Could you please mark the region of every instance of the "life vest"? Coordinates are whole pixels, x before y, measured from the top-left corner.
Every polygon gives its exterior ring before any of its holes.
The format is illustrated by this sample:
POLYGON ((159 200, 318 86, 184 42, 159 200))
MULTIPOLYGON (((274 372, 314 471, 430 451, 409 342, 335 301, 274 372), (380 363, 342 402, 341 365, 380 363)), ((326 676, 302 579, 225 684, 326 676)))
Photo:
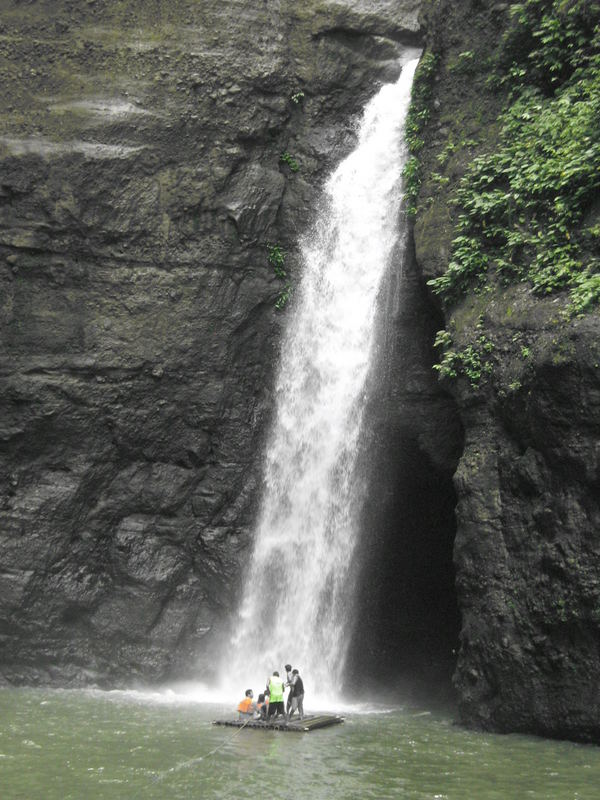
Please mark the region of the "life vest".
POLYGON ((246 696, 239 704, 237 708, 238 712, 247 714, 250 713, 252 702, 252 698, 246 696))
POLYGON ((293 697, 297 697, 304 694, 304 689, 303 682, 300 676, 296 674, 295 678, 296 678, 292 686, 293 697))
POLYGON ((269 681, 269 687, 270 701, 271 703, 283 701, 284 687, 284 683, 280 677, 276 676, 272 676, 269 681))

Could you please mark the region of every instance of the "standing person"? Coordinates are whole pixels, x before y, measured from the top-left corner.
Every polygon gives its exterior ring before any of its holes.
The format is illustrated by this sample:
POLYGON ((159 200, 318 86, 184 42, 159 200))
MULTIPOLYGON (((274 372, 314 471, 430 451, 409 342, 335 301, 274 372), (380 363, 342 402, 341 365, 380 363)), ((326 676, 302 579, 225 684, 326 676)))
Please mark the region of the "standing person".
POLYGON ((285 664, 286 676, 286 681, 285 686, 290 688, 287 699, 286 706, 286 715, 289 715, 291 705, 291 701, 293 693, 292 688, 293 677, 291 664, 285 664))
POLYGON ((291 702, 291 709, 287 718, 291 718, 294 712, 298 710, 301 721, 304 716, 303 704, 304 694, 304 687, 302 679, 299 674, 298 669, 294 669, 292 673, 292 684, 290 692, 291 702))
POLYGON ((284 690, 284 682, 280 677, 278 672, 274 671, 269 681, 268 687, 270 699, 269 704, 269 719, 279 714, 283 715, 285 718, 285 713, 283 700, 284 690))

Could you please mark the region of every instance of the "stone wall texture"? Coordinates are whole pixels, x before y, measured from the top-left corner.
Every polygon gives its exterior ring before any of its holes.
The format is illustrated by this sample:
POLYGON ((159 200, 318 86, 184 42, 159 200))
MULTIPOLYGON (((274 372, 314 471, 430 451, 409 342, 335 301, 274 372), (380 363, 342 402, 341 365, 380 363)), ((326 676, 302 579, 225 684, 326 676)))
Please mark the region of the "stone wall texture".
POLYGON ((326 174, 354 145, 356 116, 381 83, 398 77, 401 54, 418 40, 418 2, 251 2, 212 0, 60 0, 25 3, 1 0, 0 51, 3 109, 0 118, 0 674, 10 683, 115 684, 169 678, 195 667, 203 674, 234 605, 260 488, 259 466, 283 314, 273 307, 284 286, 267 260, 267 243, 278 244, 287 252, 286 268, 293 284, 298 271, 295 241, 313 215, 316 194, 326 174), (288 152, 300 167, 295 172, 279 158, 288 152))
MULTIPOLYGON (((454 549, 458 600, 462 622, 455 680, 463 722, 483 729, 532 732, 554 737, 600 741, 600 493, 600 315, 597 309, 579 318, 563 315, 569 301, 564 292, 546 297, 535 296, 528 285, 489 285, 446 308, 446 324, 457 348, 484 334, 494 345, 492 375, 475 391, 466 378, 446 382, 456 401, 465 430, 464 450, 454 480, 457 496, 457 532, 454 549)), ((441 0, 425 7, 428 48, 439 56, 439 67, 433 86, 430 121, 425 132, 424 173, 415 228, 416 259, 425 278, 441 275, 447 266, 457 209, 447 201, 475 155, 493 150, 498 134, 497 115, 507 96, 490 86, 485 65, 496 51, 509 22, 510 4, 490 1, 452 3, 441 0), (466 73, 458 67, 462 53, 470 53, 474 67, 466 73), (449 181, 445 186, 434 180, 442 162, 449 181)))

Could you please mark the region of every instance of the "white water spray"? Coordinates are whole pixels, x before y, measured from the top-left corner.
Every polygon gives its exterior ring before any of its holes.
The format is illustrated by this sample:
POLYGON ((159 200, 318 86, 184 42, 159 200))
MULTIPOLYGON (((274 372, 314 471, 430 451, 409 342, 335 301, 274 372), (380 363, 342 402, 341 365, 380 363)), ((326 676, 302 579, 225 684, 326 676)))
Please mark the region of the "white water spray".
POLYGON ((365 109, 356 150, 334 171, 327 183, 321 213, 313 230, 302 240, 303 275, 282 347, 281 364, 277 384, 276 416, 266 455, 264 494, 236 632, 226 670, 256 689, 275 668, 281 672, 288 661, 298 667, 313 698, 316 690, 334 693, 339 687, 350 631, 352 561, 358 535, 357 524, 361 493, 356 464, 374 337, 376 300, 394 245, 401 233, 399 222, 402 193, 401 172, 407 156, 403 131, 417 59, 405 65, 397 83, 384 86, 365 109))

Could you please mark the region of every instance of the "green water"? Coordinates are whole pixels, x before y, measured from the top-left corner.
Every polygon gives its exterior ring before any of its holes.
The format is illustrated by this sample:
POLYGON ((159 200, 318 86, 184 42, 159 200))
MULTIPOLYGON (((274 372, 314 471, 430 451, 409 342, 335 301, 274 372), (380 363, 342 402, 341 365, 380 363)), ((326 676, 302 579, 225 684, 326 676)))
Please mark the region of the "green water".
POLYGON ((307 734, 281 733, 213 727, 210 721, 230 711, 224 707, 185 703, 160 704, 125 695, 27 690, 0 690, 0 799, 5 800, 84 800, 210 798, 275 798, 283 800, 321 800, 359 798, 402 798, 418 800, 521 800, 525 798, 561 800, 597 800, 600 796, 600 748, 519 736, 500 736, 471 733, 454 725, 450 715, 415 709, 398 709, 389 713, 349 714, 345 724, 307 734))

